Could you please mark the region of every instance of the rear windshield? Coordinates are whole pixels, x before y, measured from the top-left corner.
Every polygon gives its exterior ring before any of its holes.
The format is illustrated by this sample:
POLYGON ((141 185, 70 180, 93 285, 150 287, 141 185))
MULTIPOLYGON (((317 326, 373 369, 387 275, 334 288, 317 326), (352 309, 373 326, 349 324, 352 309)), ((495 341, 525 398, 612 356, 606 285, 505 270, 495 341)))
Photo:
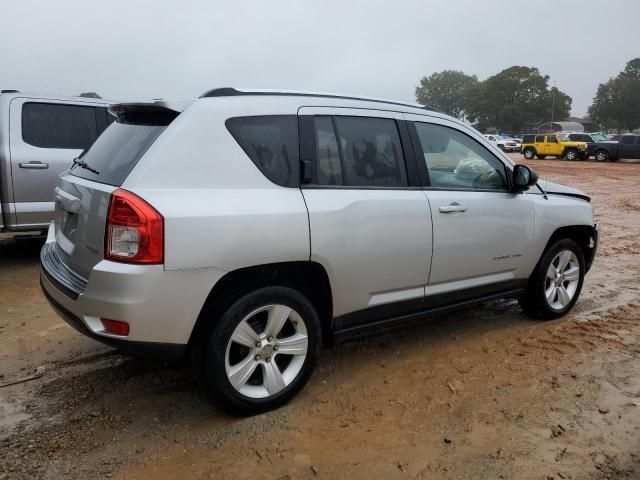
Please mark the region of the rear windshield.
POLYGON ((119 121, 113 123, 100 135, 92 146, 79 157, 71 168, 70 173, 75 176, 114 186, 120 186, 145 152, 165 129, 167 125, 152 125, 126 124, 119 121))

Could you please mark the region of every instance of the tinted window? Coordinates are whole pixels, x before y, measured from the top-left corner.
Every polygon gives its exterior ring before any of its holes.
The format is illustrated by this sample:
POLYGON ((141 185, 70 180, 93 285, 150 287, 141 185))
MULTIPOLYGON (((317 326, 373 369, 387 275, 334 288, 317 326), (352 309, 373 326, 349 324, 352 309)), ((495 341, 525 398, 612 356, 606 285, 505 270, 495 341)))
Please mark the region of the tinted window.
POLYGON ((636 137, 623 135, 620 140, 622 144, 634 144, 636 140, 636 137))
POLYGON ((299 182, 298 176, 299 168, 298 131, 297 116, 270 116, 240 117, 227 120, 226 124, 228 129, 234 138, 253 162, 268 179, 281 186, 297 186, 299 182))
POLYGON ((535 142, 538 143, 544 143, 544 137, 543 135, 539 135, 535 137, 535 142))
POLYGON ((556 136, 548 136, 547 138, 547 142, 550 143, 558 143, 557 138, 556 136))
POLYGON ((342 170, 344 185, 353 186, 403 187, 408 185, 407 177, 402 148, 396 122, 390 119, 363 117, 344 117, 336 116, 334 118, 342 164, 342 170))
POLYGON ((84 149, 90 146, 104 129, 113 119, 107 112, 106 108, 98 107, 58 104, 38 103, 29 102, 22 106, 22 137, 25 142, 36 147, 47 148, 74 149, 84 149))
POLYGON ((317 183, 324 185, 343 185, 342 169, 337 141, 331 117, 319 117, 314 117, 316 145, 317 173, 317 183))
POLYGON ((73 175, 109 185, 120 186, 141 157, 166 127, 162 125, 149 125, 112 123, 81 158, 88 168, 83 168, 78 165, 73 165, 70 170, 73 175))
POLYGON ((448 127, 419 122, 415 124, 422 148, 430 179, 430 185, 437 188, 470 189, 507 189, 504 165, 476 141, 459 131, 448 127))
POLYGON ((522 140, 522 143, 533 143, 534 141, 534 136, 532 135, 525 135, 522 140))

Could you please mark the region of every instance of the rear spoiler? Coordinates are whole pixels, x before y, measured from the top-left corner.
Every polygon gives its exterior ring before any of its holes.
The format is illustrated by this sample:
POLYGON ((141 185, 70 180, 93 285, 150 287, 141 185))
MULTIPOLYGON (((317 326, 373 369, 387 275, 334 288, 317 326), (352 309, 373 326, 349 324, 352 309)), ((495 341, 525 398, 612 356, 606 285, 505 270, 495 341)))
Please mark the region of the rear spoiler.
POLYGON ((170 101, 160 100, 152 102, 141 102, 112 104, 108 109, 111 114, 116 117, 118 123, 135 124, 163 125, 167 125, 194 101, 170 101))

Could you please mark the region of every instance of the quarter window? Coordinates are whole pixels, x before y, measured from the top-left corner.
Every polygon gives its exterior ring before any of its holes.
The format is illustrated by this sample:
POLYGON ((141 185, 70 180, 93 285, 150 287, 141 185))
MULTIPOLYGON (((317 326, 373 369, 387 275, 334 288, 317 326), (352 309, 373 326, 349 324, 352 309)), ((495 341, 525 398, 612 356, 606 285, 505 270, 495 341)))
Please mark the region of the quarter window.
POLYGON ((22 136, 24 141, 30 145, 42 148, 67 149, 86 149, 93 143, 98 136, 114 119, 107 111, 106 107, 99 107, 48 103, 29 102, 22 105, 22 136))
POLYGON ((503 190, 507 189, 507 185, 504 165, 495 157, 477 142, 465 134, 455 129, 439 125, 417 122, 415 124, 427 167, 431 187, 450 189, 478 189, 503 190))
POLYGON ((298 185, 299 164, 297 116, 293 115, 283 115, 279 116, 263 116, 230 118, 226 123, 228 129, 234 138, 253 162, 270 181, 279 185, 293 187, 298 185))

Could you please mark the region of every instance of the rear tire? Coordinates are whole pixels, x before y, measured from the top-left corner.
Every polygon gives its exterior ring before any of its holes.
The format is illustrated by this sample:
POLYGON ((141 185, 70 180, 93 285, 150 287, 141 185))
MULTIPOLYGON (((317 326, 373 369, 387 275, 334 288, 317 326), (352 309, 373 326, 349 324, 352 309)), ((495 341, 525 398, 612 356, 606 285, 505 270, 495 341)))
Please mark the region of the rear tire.
POLYGON ((570 148, 571 149, 567 149, 563 156, 565 160, 573 161, 578 159, 578 153, 576 149, 570 148))
POLYGON ((523 153, 524 157, 529 160, 533 159, 535 155, 535 152, 533 148, 526 148, 523 153))
POLYGON ((525 292, 519 301, 525 313, 530 317, 543 320, 559 318, 569 312, 575 304, 580 294, 583 283, 585 271, 585 262, 583 252, 577 243, 570 239, 562 239, 557 241, 548 248, 542 256, 528 282, 525 292))
POLYGON ((596 152, 594 157, 596 161, 603 162, 601 161, 606 161, 609 159, 609 155, 607 151, 603 150, 600 150, 596 152))
POLYGON ((237 301, 221 316, 212 332, 204 355, 193 355, 195 376, 208 398, 222 409, 235 415, 251 415, 276 408, 286 403, 302 389, 312 375, 320 351, 321 339, 321 326, 318 314, 308 299, 298 291, 284 287, 265 287, 251 292, 237 301))

